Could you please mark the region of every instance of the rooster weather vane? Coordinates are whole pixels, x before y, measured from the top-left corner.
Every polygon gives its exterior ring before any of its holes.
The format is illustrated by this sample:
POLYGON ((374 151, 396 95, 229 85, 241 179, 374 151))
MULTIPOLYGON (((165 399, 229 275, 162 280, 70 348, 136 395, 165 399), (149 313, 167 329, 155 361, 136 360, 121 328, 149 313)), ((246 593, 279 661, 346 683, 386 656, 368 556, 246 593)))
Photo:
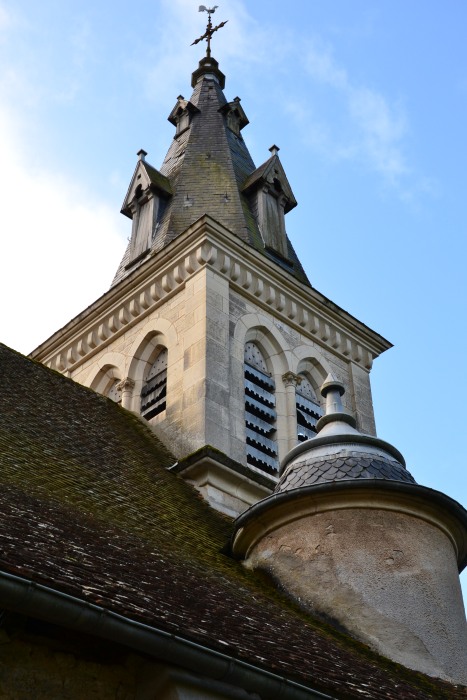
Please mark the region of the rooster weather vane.
POLYGON ((217 5, 210 9, 203 5, 199 5, 199 12, 208 12, 208 22, 206 32, 200 37, 194 41, 191 45, 194 45, 198 43, 203 40, 207 40, 207 46, 206 55, 208 58, 211 57, 211 38, 214 32, 225 26, 228 20, 220 23, 220 24, 213 28, 211 18, 211 16, 215 11, 218 7, 217 5))

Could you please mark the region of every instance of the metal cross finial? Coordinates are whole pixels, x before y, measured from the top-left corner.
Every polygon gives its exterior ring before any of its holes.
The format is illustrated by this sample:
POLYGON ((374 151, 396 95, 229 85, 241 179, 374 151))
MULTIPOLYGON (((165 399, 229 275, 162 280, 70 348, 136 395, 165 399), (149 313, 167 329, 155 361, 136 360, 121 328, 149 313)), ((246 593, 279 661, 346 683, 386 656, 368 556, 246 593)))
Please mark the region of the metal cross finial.
POLYGON ((217 5, 212 8, 208 8, 203 5, 199 5, 199 12, 208 12, 208 22, 206 32, 200 37, 194 41, 191 45, 195 45, 206 38, 207 44, 206 56, 211 58, 211 49, 210 44, 213 33, 224 26, 228 20, 222 22, 214 28, 212 27, 211 14, 213 14, 218 7, 217 5))

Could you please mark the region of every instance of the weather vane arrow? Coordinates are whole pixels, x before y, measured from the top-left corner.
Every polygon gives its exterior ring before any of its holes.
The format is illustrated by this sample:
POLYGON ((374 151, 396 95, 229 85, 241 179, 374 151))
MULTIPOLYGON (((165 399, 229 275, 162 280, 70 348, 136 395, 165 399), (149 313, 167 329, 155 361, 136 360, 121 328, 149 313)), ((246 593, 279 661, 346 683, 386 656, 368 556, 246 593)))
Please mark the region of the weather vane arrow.
POLYGON ((228 20, 222 22, 214 28, 212 25, 211 16, 219 6, 215 6, 210 9, 203 5, 199 5, 199 12, 208 12, 208 22, 206 32, 200 37, 190 44, 193 46, 201 41, 206 40, 207 44, 206 56, 209 57, 211 56, 211 38, 214 32, 225 26, 228 20))

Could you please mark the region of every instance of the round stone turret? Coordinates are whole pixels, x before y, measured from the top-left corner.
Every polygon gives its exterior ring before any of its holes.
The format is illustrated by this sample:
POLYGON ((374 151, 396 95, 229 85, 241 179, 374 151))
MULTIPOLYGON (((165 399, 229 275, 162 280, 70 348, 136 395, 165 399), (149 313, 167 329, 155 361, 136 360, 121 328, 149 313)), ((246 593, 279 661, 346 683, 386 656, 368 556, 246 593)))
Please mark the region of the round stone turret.
POLYGON ((397 449, 379 438, 358 432, 352 416, 342 406, 343 385, 330 375, 320 390, 326 401, 326 414, 317 422, 318 435, 294 447, 282 462, 280 478, 274 493, 250 508, 237 519, 231 550, 249 567, 267 572, 305 610, 341 627, 385 656, 414 669, 455 682, 467 684, 467 629, 458 573, 467 563, 467 513, 461 505, 443 494, 418 485, 406 468, 404 459, 397 449))

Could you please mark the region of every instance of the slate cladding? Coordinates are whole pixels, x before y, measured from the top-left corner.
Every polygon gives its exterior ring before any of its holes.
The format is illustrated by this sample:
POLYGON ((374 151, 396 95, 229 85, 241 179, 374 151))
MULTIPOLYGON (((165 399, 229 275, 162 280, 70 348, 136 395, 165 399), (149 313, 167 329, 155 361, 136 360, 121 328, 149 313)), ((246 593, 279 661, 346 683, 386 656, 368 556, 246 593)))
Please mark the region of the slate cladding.
MULTIPOLYGON (((241 133, 236 134, 227 125, 227 120, 221 109, 227 105, 227 101, 218 82, 209 73, 202 76, 195 86, 190 101, 199 111, 194 113, 189 127, 174 137, 161 168, 161 174, 168 179, 173 195, 169 200, 162 220, 154 236, 150 252, 154 253, 163 248, 192 224, 206 214, 225 226, 237 236, 277 264, 277 260, 266 250, 248 199, 241 191, 249 177, 257 170, 241 133)), ((309 282, 290 241, 287 239, 289 263, 287 271, 309 287, 309 282)), ((129 259, 129 245, 113 280, 113 286, 135 269, 138 265, 125 269, 129 259)), ((269 161, 269 157, 267 162, 258 169, 259 173, 269 161)), ((139 264, 143 264, 146 257, 139 264)))
POLYGON ((296 609, 273 585, 249 571, 224 553, 232 523, 209 508, 189 485, 167 469, 175 459, 144 423, 106 398, 0 345, 1 405, 0 419, 1 487, 0 569, 162 630, 172 632, 184 638, 307 685, 338 698, 417 700, 425 698, 466 698, 462 689, 428 678, 383 659, 351 639, 296 609))
POLYGON ((369 453, 358 451, 344 450, 332 456, 308 458, 302 461, 294 463, 291 469, 284 472, 274 492, 280 492, 297 488, 344 480, 371 479, 401 481, 408 483, 416 483, 410 473, 399 462, 369 453))

